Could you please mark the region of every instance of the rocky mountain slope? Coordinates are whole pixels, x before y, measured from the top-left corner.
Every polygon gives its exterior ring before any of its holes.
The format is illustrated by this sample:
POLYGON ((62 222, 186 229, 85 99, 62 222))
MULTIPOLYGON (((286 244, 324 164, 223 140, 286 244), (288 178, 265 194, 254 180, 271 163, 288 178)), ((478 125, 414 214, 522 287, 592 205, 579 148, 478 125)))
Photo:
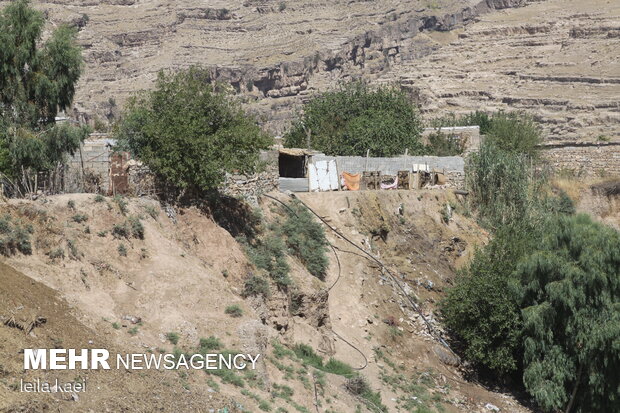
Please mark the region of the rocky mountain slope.
POLYGON ((303 102, 312 94, 335 86, 340 81, 356 78, 402 86, 418 101, 426 117, 436 117, 446 113, 504 109, 530 111, 544 124, 549 140, 573 140, 620 139, 620 55, 620 7, 610 0, 366 0, 362 1, 256 0, 211 1, 117 0, 101 2, 82 0, 33 1, 34 5, 45 12, 54 26, 63 22, 77 25, 87 67, 78 87, 73 116, 92 121, 96 118, 113 122, 127 97, 138 90, 151 87, 159 70, 200 65, 211 69, 213 78, 230 83, 248 107, 274 135, 282 134, 303 102))
MULTIPOLYGON (((314 411, 317 403, 322 412, 377 411, 345 388, 345 378, 337 374, 317 372, 290 350, 297 344, 308 345, 327 362, 330 356, 359 370, 389 411, 488 412, 488 402, 506 412, 528 412, 513 396, 465 379, 456 359, 429 334, 426 324, 388 274, 343 239, 328 230, 328 238, 336 248, 329 251, 329 266, 325 282, 313 277, 296 257, 286 256, 294 286, 281 290, 272 285, 270 297, 242 297, 243 283, 257 270, 247 258, 242 245, 212 220, 213 215, 224 224, 224 213, 210 215, 197 208, 162 209, 153 201, 100 199, 85 193, 3 203, 0 207, 2 218, 31 225, 32 256, 17 253, 3 260, 11 267, 0 266, 0 412, 50 411, 121 411, 170 411, 176 400, 177 411, 207 412, 227 405, 231 411, 258 411, 260 405, 300 412, 314 411), (100 372, 84 375, 91 387, 76 400, 29 396, 16 390, 20 379, 56 378, 56 372, 26 372, 21 367, 20 349, 29 346, 107 347, 125 353, 192 352, 207 337, 215 337, 224 349, 264 354, 257 371, 223 376, 197 371, 100 372), (4 322, 12 317, 23 319, 42 317, 47 320, 29 334, 4 322), (143 225, 143 239, 130 235, 126 238, 118 228, 137 217, 143 225), (235 318, 224 311, 229 305, 238 305, 244 314, 235 318), (179 335, 176 345, 167 336, 171 331, 179 335)), ((455 271, 488 236, 465 214, 465 209, 454 196, 439 190, 418 192, 368 193, 303 194, 302 200, 361 249, 381 258, 435 329, 441 329, 434 317, 435 305, 455 275, 455 271)), ((282 218, 285 211, 279 203, 264 198, 260 209, 265 226, 282 218)), ((67 372, 60 377, 75 381, 75 372, 67 372)))
POLYGON ((408 86, 420 95, 421 106, 428 116, 436 116, 450 112, 468 112, 474 110, 526 110, 533 114, 545 127, 548 139, 568 141, 606 139, 620 140, 620 19, 620 3, 606 0, 573 1, 569 0, 548 0, 533 3, 528 6, 480 16, 475 23, 442 36, 433 36, 443 46, 421 59, 409 60, 391 68, 380 80, 408 86))
POLYGON ((236 90, 244 94, 251 108, 265 117, 271 129, 277 133, 284 129, 292 112, 279 113, 279 108, 287 108, 314 90, 332 86, 339 80, 357 76, 371 76, 401 61, 428 53, 428 45, 412 41, 422 31, 449 30, 491 10, 522 5, 526 0, 338 0, 323 2, 304 0, 271 0, 193 1, 175 2, 156 0, 119 0, 100 2, 84 0, 33 1, 36 7, 44 11, 54 25, 65 23, 75 24, 80 28, 79 42, 85 50, 86 70, 80 82, 75 102, 76 116, 112 118, 129 94, 151 86, 159 70, 183 68, 195 64, 212 68, 214 78, 230 82, 236 90))
POLYGON ((335 86, 339 81, 356 78, 399 85, 409 90, 429 119, 450 112, 465 112, 473 110, 524 109, 534 114, 544 124, 549 140, 617 140, 620 133, 620 63, 617 51, 620 47, 620 12, 617 2, 606 0, 380 0, 319 2, 304 0, 256 0, 171 2, 159 0, 119 0, 100 2, 81 0, 33 1, 49 17, 53 26, 62 23, 77 24, 87 66, 76 95, 75 117, 113 121, 129 94, 151 86, 159 70, 184 68, 196 64, 211 68, 214 78, 229 82, 250 108, 273 134, 283 134, 300 105, 315 92, 335 86))

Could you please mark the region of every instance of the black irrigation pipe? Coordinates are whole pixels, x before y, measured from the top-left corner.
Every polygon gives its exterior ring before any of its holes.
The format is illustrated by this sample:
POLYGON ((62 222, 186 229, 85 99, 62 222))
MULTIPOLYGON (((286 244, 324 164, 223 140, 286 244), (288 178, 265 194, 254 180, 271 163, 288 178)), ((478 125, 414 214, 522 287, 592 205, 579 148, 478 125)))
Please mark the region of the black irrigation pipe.
POLYGON ((433 327, 412 299, 406 292, 401 284, 387 267, 378 259, 360 247, 335 228, 334 228, 304 202, 293 194, 291 194, 291 197, 295 198, 319 219, 326 226, 332 231, 378 264, 382 268, 386 271, 392 280, 398 287, 409 302, 414 311, 416 311, 425 323, 429 334, 445 347, 453 354, 456 355, 445 340, 435 332, 433 327))
MULTIPOLYGON (((364 361, 364 365, 361 367, 352 367, 353 370, 361 370, 365 369, 368 365, 368 360, 364 353, 358 348, 332 329, 330 328, 331 332, 359 353, 363 357, 364 361)), ((331 285, 327 291, 328 293, 337 284, 341 277, 341 263, 335 247, 332 243, 328 241, 328 242, 334 253, 338 266, 338 275, 336 281, 331 285)), ((263 194, 263 196, 276 201, 282 205, 292 213, 292 214, 297 215, 295 211, 283 202, 276 198, 266 194, 263 194)), ((300 200, 305 207, 314 213, 311 209, 300 200)))

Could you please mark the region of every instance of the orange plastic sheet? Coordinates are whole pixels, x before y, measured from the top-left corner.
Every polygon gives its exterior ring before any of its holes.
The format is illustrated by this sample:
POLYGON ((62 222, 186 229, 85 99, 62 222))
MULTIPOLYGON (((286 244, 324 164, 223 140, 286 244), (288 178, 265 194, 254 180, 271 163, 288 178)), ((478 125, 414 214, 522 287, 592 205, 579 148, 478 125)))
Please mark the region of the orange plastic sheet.
POLYGON ((351 174, 343 171, 342 176, 344 183, 344 185, 348 190, 355 191, 359 190, 360 186, 361 174, 351 174))

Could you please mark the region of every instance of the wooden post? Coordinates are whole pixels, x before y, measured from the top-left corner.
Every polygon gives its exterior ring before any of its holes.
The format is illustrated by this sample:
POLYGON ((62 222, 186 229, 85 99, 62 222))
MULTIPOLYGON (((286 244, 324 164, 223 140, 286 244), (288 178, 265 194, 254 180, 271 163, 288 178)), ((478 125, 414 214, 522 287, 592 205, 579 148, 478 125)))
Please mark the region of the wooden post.
POLYGON ((84 165, 82 149, 83 143, 81 143, 79 147, 80 160, 81 166, 81 186, 80 190, 83 191, 84 191, 84 165))
POLYGON ((304 127, 305 133, 306 131, 307 139, 307 149, 310 150, 311 148, 311 129, 308 129, 304 127))
POLYGON ((414 189, 419 190, 421 186, 420 183, 420 172, 418 171, 413 173, 413 187, 414 189))

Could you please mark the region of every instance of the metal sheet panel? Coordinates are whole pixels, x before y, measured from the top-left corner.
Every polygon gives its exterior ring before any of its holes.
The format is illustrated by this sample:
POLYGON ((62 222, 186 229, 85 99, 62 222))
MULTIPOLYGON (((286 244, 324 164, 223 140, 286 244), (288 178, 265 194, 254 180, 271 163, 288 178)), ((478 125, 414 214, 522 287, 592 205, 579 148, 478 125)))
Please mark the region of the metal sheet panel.
POLYGON ((339 185, 338 182, 338 174, 335 160, 327 160, 325 161, 318 161, 309 165, 308 174, 309 172, 309 191, 330 191, 337 190, 339 185))

